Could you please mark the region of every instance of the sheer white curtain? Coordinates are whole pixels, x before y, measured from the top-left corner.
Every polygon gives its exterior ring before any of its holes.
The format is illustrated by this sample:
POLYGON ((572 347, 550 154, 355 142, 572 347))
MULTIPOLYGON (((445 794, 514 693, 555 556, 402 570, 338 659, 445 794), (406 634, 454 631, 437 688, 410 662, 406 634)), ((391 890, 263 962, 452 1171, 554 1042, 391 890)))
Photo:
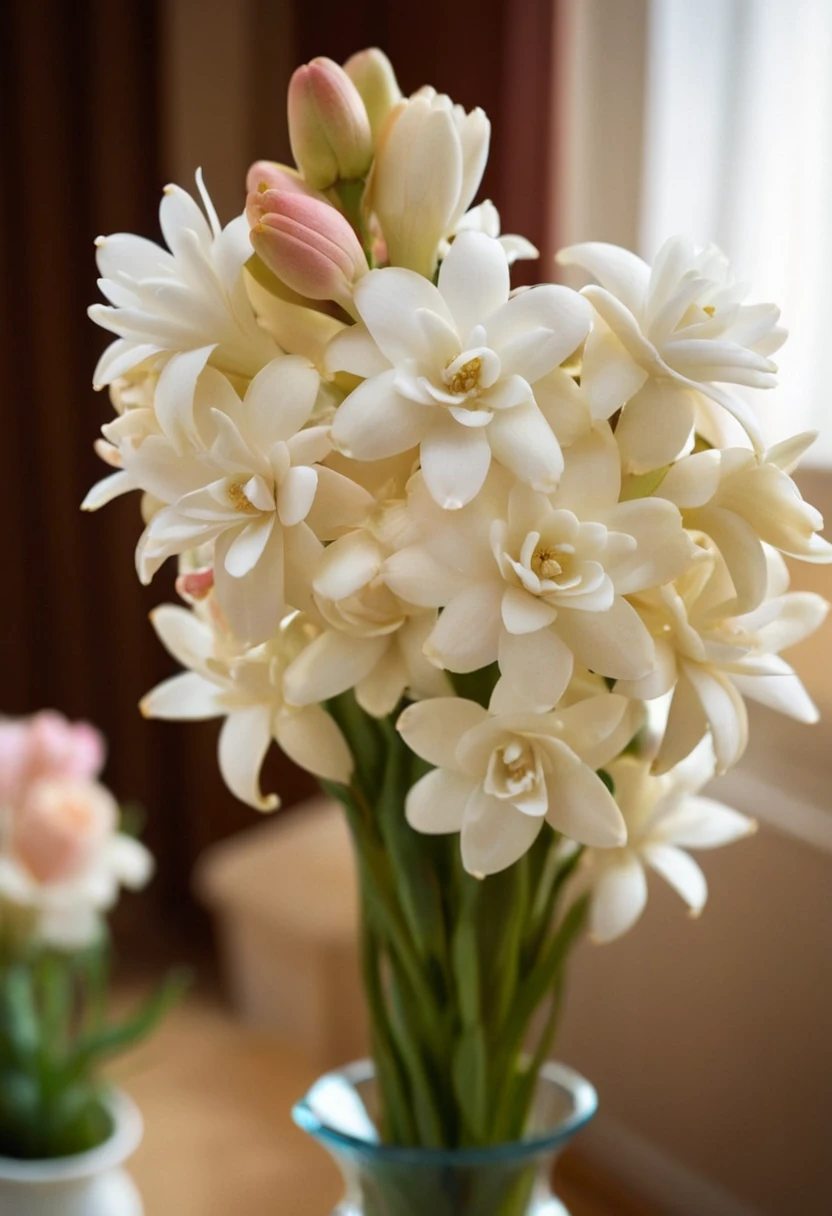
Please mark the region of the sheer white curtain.
POLYGON ((702 241, 716 241, 731 259, 739 277, 752 281, 754 297, 780 302, 791 338, 778 355, 780 387, 762 396, 765 426, 772 439, 804 429, 819 429, 822 433, 809 458, 814 463, 832 464, 832 88, 832 0, 651 0, 648 15, 645 121, 640 242, 642 255, 651 257, 667 235, 683 231, 702 241))

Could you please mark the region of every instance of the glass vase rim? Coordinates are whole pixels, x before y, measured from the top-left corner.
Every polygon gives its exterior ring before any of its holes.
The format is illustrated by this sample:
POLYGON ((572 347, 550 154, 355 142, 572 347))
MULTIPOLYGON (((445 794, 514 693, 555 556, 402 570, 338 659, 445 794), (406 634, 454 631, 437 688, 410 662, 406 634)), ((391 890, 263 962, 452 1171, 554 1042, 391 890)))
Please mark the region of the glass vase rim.
MULTIPOLYGON (((350 1134, 325 1123, 312 1107, 309 1100, 311 1089, 292 1107, 292 1118, 298 1127, 324 1144, 361 1154, 371 1158, 382 1158, 390 1164, 415 1165, 428 1168, 459 1167, 508 1162, 555 1151, 570 1139, 587 1124, 597 1111, 598 1099, 595 1087, 573 1068, 556 1061, 548 1061, 540 1069, 538 1083, 547 1082, 567 1092, 572 1100, 572 1111, 547 1132, 533 1133, 518 1140, 504 1142, 489 1146, 454 1149, 391 1145, 350 1134)), ((339 1078, 356 1085, 372 1080, 376 1074, 373 1060, 363 1059, 326 1073, 320 1079, 339 1078)))

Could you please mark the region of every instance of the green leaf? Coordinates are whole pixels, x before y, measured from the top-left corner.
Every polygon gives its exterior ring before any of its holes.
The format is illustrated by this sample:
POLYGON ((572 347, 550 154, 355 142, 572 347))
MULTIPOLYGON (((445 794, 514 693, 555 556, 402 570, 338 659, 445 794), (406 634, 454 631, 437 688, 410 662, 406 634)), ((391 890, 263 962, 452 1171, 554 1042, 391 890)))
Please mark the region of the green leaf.
POLYGON ((488 1057, 484 1033, 481 1023, 475 1023, 465 1028, 454 1053, 452 1069, 455 1095, 475 1142, 481 1142, 486 1130, 488 1111, 488 1057))
POLYGON ((77 1045, 68 1070, 68 1075, 74 1078, 83 1077, 102 1058, 119 1053, 134 1046, 152 1033, 168 1013, 180 1000, 192 982, 191 971, 183 968, 171 972, 156 992, 135 1012, 120 1023, 104 1026, 95 1033, 82 1036, 77 1045))

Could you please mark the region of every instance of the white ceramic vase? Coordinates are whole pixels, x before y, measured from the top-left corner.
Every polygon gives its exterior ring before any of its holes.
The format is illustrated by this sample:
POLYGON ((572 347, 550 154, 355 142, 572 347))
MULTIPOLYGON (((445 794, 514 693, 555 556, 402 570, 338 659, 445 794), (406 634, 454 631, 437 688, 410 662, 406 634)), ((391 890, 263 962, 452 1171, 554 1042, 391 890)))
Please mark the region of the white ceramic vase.
POLYGON ((24 1161, 0 1157, 0 1213, 4 1216, 144 1216, 144 1209, 136 1186, 123 1167, 142 1139, 143 1125, 139 1110, 125 1094, 116 1091, 108 1103, 113 1119, 113 1131, 108 1140, 93 1150, 69 1157, 38 1161, 24 1161))

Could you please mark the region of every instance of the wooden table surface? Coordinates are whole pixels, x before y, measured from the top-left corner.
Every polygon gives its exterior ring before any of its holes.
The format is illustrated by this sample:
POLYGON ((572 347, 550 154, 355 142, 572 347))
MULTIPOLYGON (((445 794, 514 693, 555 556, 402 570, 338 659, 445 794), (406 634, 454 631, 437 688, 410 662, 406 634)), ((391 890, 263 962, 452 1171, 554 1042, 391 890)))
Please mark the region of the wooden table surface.
MULTIPOLYGON (((289 1114, 292 1102, 305 1092, 317 1072, 301 1056, 269 1035, 241 1027, 214 998, 191 997, 150 1041, 117 1063, 112 1078, 132 1095, 143 1111, 146 1127, 144 1142, 130 1165, 145 1201, 148 1216, 329 1216, 341 1194, 338 1172, 324 1151, 293 1125, 289 1114)), ((621 1199, 612 1200, 580 1171, 583 1181, 577 1181, 567 1159, 558 1191, 574 1216, 635 1216, 639 1209, 621 1199)))

